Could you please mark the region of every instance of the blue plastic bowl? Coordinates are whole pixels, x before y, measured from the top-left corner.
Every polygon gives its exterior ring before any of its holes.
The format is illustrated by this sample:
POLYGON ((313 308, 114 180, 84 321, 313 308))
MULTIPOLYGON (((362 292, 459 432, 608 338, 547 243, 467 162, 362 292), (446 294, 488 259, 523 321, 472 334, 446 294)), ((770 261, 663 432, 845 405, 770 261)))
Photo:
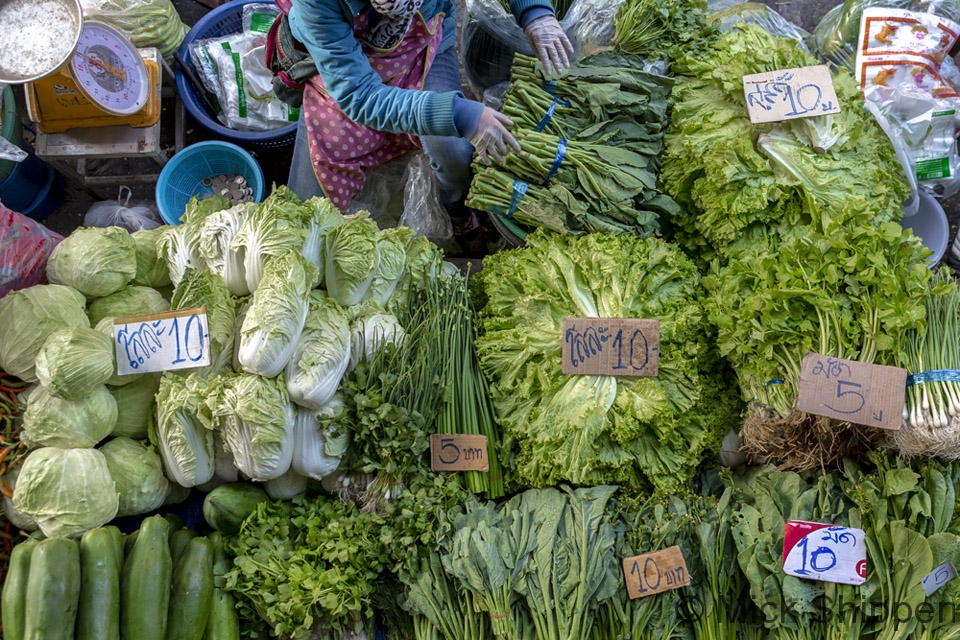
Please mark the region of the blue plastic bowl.
MULTIPOLYGON (((191 87, 178 67, 175 73, 177 89, 187 111, 201 126, 223 138, 244 145, 251 145, 262 148, 281 148, 289 146, 295 142, 297 127, 297 122, 271 131, 261 132, 239 131, 225 127, 216 119, 216 115, 208 113, 201 103, 196 91, 191 87)), ((179 52, 185 64, 191 65, 189 45, 197 41, 241 32, 243 27, 242 22, 242 9, 244 5, 265 0, 233 0, 212 10, 197 22, 189 32, 180 47, 179 52)))
POLYGON ((162 218, 168 225, 178 225, 188 202, 194 195, 202 197, 206 194, 212 193, 212 189, 203 185, 203 180, 225 174, 242 175, 253 190, 254 201, 260 202, 264 195, 264 177, 260 166, 252 156, 237 145, 219 141, 207 141, 194 144, 177 153, 164 167, 158 179, 156 190, 156 200, 162 218))

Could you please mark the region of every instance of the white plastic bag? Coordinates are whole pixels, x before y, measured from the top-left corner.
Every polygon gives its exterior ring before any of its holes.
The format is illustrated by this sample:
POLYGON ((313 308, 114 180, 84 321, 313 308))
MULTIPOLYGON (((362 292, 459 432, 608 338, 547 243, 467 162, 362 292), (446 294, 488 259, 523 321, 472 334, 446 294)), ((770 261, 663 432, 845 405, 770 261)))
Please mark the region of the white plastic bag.
POLYGON ((120 187, 117 201, 102 201, 93 204, 84 217, 83 226, 88 227, 107 227, 114 226, 121 227, 132 233, 136 231, 154 229, 164 224, 155 204, 146 202, 131 202, 132 192, 128 187, 120 187))

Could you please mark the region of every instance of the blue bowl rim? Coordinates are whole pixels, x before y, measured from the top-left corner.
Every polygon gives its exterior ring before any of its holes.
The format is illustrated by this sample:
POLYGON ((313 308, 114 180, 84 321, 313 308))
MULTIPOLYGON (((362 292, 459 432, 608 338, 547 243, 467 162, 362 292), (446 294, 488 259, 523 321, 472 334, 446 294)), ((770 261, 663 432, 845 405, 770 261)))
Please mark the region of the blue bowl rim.
MULTIPOLYGON (((224 126, 201 107, 188 84, 179 66, 174 73, 178 92, 188 112, 205 128, 223 137, 242 142, 267 144, 274 143, 287 136, 295 134, 298 122, 271 131, 257 132, 248 132, 231 129, 224 126)), ((204 34, 212 24, 222 19, 225 15, 241 10, 244 5, 264 2, 275 3, 275 0, 232 0, 212 10, 200 19, 191 29, 181 44, 178 51, 185 64, 191 65, 189 45, 201 38, 200 34, 204 34)))
POLYGON ((256 175, 258 179, 254 192, 254 201, 259 202, 263 199, 266 188, 265 179, 262 168, 254 157, 247 151, 241 147, 231 142, 212 140, 214 141, 201 141, 188 146, 173 156, 164 166, 158 178, 155 190, 155 197, 158 209, 162 219, 167 225, 176 226, 181 224, 180 219, 170 220, 162 205, 164 200, 161 195, 162 190, 169 179, 169 175, 189 158, 208 148, 217 148, 238 153, 251 165, 256 169, 256 175))

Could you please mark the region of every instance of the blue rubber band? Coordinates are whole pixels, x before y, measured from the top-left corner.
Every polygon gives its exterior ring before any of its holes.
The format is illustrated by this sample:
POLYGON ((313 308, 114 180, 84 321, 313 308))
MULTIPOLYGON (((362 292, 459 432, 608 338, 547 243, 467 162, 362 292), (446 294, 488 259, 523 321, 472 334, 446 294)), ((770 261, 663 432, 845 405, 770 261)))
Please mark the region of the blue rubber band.
POLYGON ((782 385, 785 384, 785 381, 781 379, 774 379, 765 383, 764 386, 778 385, 782 385))
POLYGON ((515 179, 513 185, 510 205, 510 209, 506 214, 508 218, 512 218, 515 213, 518 206, 526 194, 529 187, 528 183, 515 179))
POLYGON ((543 183, 543 186, 547 186, 559 170, 567 149, 567 141, 560 137, 554 162, 543 183))
POLYGON ((542 132, 552 118, 558 105, 566 107, 570 107, 570 104, 554 96, 553 102, 542 119, 535 128, 535 132, 542 132))
POLYGON ((941 382, 960 382, 960 370, 951 369, 945 370, 938 370, 923 372, 907 376, 907 387, 928 383, 941 382))

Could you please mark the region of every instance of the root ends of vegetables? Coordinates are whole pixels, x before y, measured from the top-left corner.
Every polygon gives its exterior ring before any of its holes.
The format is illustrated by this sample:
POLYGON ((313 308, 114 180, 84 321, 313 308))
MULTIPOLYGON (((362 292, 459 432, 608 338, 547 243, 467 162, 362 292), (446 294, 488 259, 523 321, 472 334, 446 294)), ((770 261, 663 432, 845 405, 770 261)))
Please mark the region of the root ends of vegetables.
POLYGON ((759 403, 752 403, 741 433, 742 446, 741 451, 758 462, 774 462, 783 470, 803 471, 833 467, 845 457, 862 458, 867 451, 882 443, 883 435, 880 430, 793 410, 786 418, 772 417, 765 406, 759 403))

